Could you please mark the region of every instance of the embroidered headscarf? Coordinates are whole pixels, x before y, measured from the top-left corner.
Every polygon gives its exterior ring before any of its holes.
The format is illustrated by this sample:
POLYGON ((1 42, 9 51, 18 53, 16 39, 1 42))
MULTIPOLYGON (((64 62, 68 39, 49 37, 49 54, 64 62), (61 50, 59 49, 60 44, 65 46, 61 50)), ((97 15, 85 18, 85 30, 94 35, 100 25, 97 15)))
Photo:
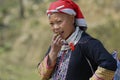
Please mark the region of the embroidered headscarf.
POLYGON ((87 28, 87 25, 83 15, 78 5, 71 0, 58 0, 56 1, 51 3, 49 9, 47 11, 47 15, 49 16, 52 14, 50 13, 57 12, 66 13, 67 14, 76 16, 75 17, 75 22, 76 26, 87 28))

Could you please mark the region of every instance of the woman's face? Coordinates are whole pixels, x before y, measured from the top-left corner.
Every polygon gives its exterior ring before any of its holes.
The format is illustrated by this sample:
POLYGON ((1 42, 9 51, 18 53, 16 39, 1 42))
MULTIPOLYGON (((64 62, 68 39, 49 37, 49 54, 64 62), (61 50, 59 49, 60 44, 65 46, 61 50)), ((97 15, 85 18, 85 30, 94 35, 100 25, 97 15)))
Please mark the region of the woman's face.
POLYGON ((69 14, 59 13, 52 13, 49 18, 49 22, 52 30, 55 34, 59 34, 63 39, 67 39, 74 31, 75 30, 74 23, 74 16, 68 15, 69 14))

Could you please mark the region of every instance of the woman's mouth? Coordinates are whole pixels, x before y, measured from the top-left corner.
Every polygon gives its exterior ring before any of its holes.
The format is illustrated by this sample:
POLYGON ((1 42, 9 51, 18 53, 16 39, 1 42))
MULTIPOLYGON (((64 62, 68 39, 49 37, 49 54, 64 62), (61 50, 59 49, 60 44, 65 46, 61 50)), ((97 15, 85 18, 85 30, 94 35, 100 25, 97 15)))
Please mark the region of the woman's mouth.
POLYGON ((58 36, 62 36, 60 37, 64 38, 64 31, 60 31, 55 33, 57 37, 58 36))
POLYGON ((59 31, 61 32, 56 32, 57 35, 61 35, 62 36, 64 32, 65 31, 59 31))
POLYGON ((59 34, 62 38, 63 36, 64 31, 60 31, 62 32, 59 32, 59 34))

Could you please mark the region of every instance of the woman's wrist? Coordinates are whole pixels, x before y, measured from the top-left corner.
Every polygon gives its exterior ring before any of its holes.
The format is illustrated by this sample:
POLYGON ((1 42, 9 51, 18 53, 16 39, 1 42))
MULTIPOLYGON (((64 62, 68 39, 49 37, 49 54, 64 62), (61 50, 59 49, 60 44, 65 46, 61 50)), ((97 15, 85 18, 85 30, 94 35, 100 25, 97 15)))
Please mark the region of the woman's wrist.
POLYGON ((49 65, 54 65, 56 62, 57 56, 52 53, 49 53, 48 55, 49 61, 49 65))

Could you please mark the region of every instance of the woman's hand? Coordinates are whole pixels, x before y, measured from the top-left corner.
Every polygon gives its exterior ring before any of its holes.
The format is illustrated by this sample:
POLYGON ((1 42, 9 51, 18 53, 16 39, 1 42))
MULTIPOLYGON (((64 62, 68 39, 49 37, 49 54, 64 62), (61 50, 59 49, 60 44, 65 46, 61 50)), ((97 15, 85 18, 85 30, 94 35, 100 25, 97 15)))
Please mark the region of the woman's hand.
POLYGON ((52 40, 51 45, 51 49, 49 55, 49 56, 51 63, 56 61, 57 57, 58 54, 62 46, 62 40, 63 40, 61 36, 59 35, 54 34, 52 40))
POLYGON ((59 50, 60 51, 62 44, 62 37, 60 35, 54 34, 52 39, 51 46, 51 51, 55 53, 56 54, 58 54, 59 50))

